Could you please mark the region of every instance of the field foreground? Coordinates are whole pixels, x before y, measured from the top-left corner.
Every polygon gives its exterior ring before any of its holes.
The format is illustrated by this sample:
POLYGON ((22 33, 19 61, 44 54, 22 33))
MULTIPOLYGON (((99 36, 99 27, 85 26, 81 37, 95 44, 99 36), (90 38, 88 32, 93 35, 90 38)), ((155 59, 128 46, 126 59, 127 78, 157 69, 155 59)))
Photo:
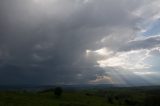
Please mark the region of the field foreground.
POLYGON ((160 106, 160 90, 158 89, 139 89, 119 88, 121 89, 116 88, 118 89, 98 90, 92 89, 88 90, 74 91, 64 91, 62 95, 59 97, 58 97, 54 95, 54 91, 31 92, 21 91, 1 91, 0 94, 0 106, 160 106))

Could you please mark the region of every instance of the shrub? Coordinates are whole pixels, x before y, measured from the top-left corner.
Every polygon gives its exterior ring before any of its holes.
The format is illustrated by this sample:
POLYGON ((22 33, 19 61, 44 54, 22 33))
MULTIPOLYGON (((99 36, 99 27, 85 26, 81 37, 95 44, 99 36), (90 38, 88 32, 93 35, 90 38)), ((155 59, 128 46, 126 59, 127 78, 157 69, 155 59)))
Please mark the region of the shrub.
POLYGON ((63 91, 61 87, 56 87, 54 90, 54 94, 58 97, 60 97, 61 96, 63 91))

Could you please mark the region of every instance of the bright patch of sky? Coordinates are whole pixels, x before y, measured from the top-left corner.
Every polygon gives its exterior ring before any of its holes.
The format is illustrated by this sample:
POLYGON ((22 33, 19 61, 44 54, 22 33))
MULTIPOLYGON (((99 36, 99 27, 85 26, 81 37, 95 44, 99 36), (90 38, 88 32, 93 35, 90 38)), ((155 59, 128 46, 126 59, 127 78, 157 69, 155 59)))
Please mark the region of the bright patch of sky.
POLYGON ((143 34, 145 36, 152 36, 160 34, 160 19, 157 20, 151 24, 143 34))

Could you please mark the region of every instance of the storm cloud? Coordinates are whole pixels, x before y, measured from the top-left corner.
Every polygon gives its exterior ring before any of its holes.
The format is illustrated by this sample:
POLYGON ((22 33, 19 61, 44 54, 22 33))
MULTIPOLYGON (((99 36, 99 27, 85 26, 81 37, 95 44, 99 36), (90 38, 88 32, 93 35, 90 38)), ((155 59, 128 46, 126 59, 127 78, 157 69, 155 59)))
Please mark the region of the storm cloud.
MULTIPOLYGON (((137 33, 142 31, 145 28, 144 23, 148 25, 147 20, 139 14, 136 14, 138 10, 143 12, 146 7, 142 6, 147 2, 140 1, 136 2, 137 1, 121 0, 120 1, 114 0, 1 0, 0 3, 0 84, 65 84, 86 83, 95 82, 99 78, 106 78, 106 83, 113 82, 109 79, 114 79, 114 75, 106 72, 115 72, 113 71, 120 68, 113 68, 107 67, 107 69, 100 67, 96 56, 93 57, 87 56, 87 50, 94 51, 98 50, 103 47, 107 48, 115 53, 122 51, 138 50, 142 48, 150 48, 159 44, 159 40, 152 38, 145 39, 143 42, 139 41, 134 41, 137 36, 137 33), (129 44, 127 43, 133 41, 129 44), (143 24, 143 28, 141 24, 143 24)), ((129 80, 135 79, 133 78, 129 80)))

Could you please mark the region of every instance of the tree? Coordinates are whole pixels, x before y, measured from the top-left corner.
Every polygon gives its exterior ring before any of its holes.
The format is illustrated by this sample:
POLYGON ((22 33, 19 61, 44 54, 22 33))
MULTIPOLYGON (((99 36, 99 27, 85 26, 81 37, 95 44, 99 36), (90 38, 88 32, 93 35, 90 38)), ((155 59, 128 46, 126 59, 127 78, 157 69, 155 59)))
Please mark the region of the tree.
POLYGON ((63 91, 61 87, 56 87, 54 90, 54 94, 58 97, 60 97, 63 91))

